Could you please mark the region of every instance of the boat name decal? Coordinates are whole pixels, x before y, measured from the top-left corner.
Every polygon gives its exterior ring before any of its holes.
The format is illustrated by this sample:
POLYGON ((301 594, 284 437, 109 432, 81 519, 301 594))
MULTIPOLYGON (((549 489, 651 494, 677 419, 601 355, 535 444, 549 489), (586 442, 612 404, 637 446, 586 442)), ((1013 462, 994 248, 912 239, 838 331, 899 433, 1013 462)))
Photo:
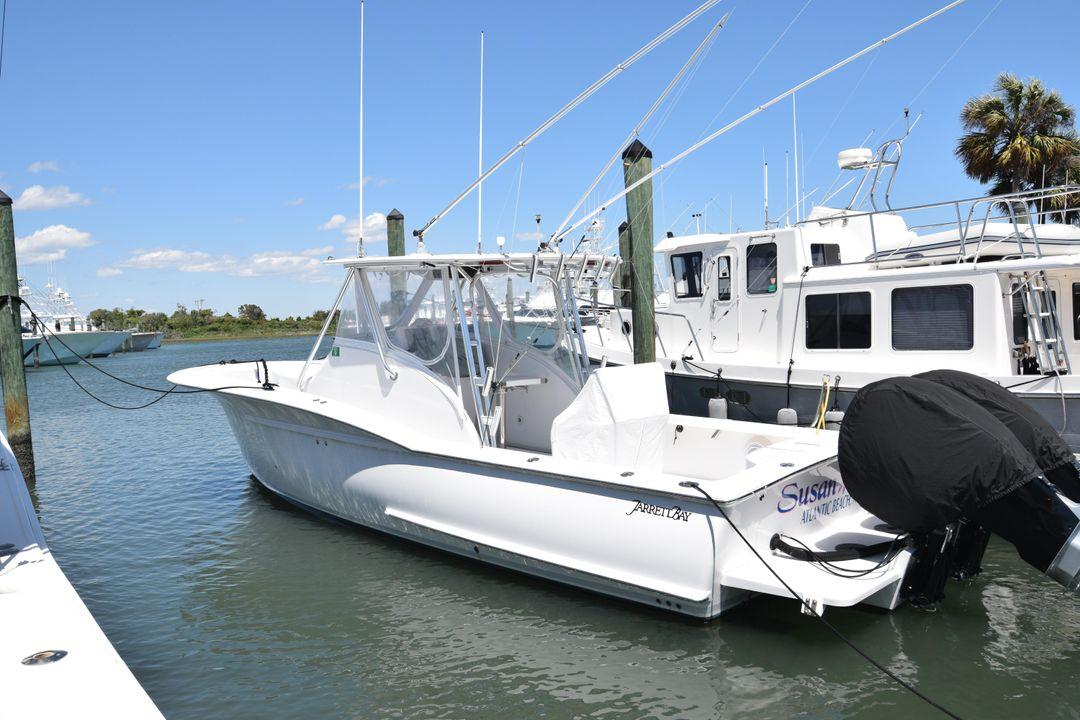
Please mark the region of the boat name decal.
POLYGON ((692 512, 683 510, 677 506, 667 507, 645 503, 639 500, 635 500, 635 506, 625 515, 629 516, 637 512, 669 518, 675 520, 680 520, 687 523, 692 512))
POLYGON ((822 516, 826 516, 847 508, 854 502, 842 483, 835 480, 825 480, 803 486, 796 482, 785 485, 780 492, 780 498, 777 503, 777 513, 787 513, 801 506, 806 506, 802 513, 801 523, 805 524, 822 516))

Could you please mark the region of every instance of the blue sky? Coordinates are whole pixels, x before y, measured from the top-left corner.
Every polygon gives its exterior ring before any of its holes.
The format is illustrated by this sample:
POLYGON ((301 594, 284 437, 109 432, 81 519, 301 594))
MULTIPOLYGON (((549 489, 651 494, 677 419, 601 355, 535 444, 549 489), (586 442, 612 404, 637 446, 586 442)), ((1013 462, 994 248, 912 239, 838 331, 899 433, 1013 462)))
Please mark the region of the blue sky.
MULTIPOLYGON (((166 311, 201 300, 220 312, 254 301, 273 315, 306 314, 331 302, 338 271, 319 266, 318 259, 351 253, 358 212, 358 0, 80 3, 73 0, 9 0, 0 96, 4 107, 0 186, 15 199, 22 275, 42 286, 52 272, 85 312, 97 307, 130 306, 166 311)), ((438 210, 475 176, 479 31, 486 31, 485 156, 489 163, 580 90, 696 6, 694 0, 643 2, 616 0, 526 2, 370 0, 366 3, 365 198, 370 253, 385 253, 379 214, 398 207, 411 231, 438 210)), ((598 93, 484 184, 484 227, 487 246, 504 234, 518 251, 533 249, 536 212, 549 233, 711 26, 727 10, 734 14, 685 88, 643 132, 658 162, 804 78, 944 4, 938 0, 885 3, 860 0, 726 0, 598 93), (736 95, 731 96, 796 15, 787 34, 736 95)), ((837 150, 901 133, 905 105, 924 116, 906 145, 893 203, 909 204, 979 194, 952 156, 963 100, 988 89, 999 71, 1038 76, 1076 105, 1080 90, 1066 34, 1017 35, 1018 0, 970 0, 955 10, 822 81, 797 97, 806 190, 834 183, 837 150)), ((657 234, 686 231, 692 212, 703 211, 710 230, 727 230, 729 202, 737 227, 761 226, 761 154, 769 158, 771 206, 784 205, 784 153, 792 147, 791 105, 784 102, 679 164, 655 189, 657 234)), ((475 242, 476 204, 469 198, 428 235, 429 251, 469 250, 475 242)), ((1080 21, 1080 3, 1056 0, 1041 5, 1040 16, 1065 29, 1080 21)), ((622 187, 618 165, 592 200, 597 203, 622 187)), ((622 204, 605 213, 609 230, 625 218, 622 204)))

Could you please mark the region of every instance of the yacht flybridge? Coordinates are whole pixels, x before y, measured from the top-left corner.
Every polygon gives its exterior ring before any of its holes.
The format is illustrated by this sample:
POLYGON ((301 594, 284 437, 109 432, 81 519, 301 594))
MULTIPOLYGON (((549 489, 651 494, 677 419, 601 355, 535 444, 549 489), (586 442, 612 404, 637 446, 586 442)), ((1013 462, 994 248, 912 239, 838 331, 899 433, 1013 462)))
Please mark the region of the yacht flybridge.
MULTIPOLYGON (((656 357, 668 369, 672 406, 677 412, 699 415, 716 414, 734 418, 813 424, 827 410, 842 412, 860 387, 884 378, 948 367, 976 374, 1008 387, 1050 421, 1074 448, 1080 448, 1080 379, 1073 373, 1072 360, 1080 351, 1080 227, 1060 221, 1073 215, 1080 187, 1073 186, 891 209, 882 167, 895 169, 899 158, 887 159, 888 142, 875 154, 863 149, 859 164, 852 161, 850 150, 840 154, 840 166, 872 173, 869 212, 845 208, 815 207, 806 219, 789 226, 726 234, 708 233, 665 238, 656 246, 665 276, 656 306, 656 357)), ((628 308, 610 307, 584 331, 592 362, 632 363, 632 314, 628 308)))
POLYGON ((753 552, 759 553, 814 608, 868 604, 894 609, 910 592, 908 570, 919 565, 917 550, 852 500, 839 476, 836 432, 669 414, 663 367, 657 364, 591 369, 586 358, 582 321, 572 289, 582 283, 605 282, 618 267, 618 257, 539 254, 414 255, 344 259, 345 280, 322 334, 306 360, 256 363, 260 385, 251 383, 251 363, 219 364, 180 370, 168 378, 178 385, 215 390, 255 478, 269 489, 299 506, 453 553, 600 593, 700 618, 712 618, 757 593, 792 596, 753 552), (842 578, 801 552, 777 552, 793 543, 826 556, 843 544, 842 578), (525 295, 553 297, 552 311, 527 315, 514 310, 525 295), (327 355, 316 357, 334 321, 336 326, 327 355))

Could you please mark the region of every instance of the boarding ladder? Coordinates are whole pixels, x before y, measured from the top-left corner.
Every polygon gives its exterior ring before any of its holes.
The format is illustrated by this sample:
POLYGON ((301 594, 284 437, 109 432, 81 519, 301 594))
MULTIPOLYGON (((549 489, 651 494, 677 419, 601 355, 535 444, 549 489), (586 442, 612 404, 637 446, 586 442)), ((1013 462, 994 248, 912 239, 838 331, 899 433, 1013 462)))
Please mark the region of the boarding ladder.
MULTIPOLYGON (((1016 292, 1020 294, 1027 320, 1028 336, 1043 374, 1067 374, 1072 372, 1055 300, 1044 269, 1030 272, 1026 271, 1021 274, 1016 292)), ((1019 227, 1014 206, 1011 202, 1006 204, 1021 258, 1029 253, 1025 247, 1024 236, 1019 227)), ((1043 258, 1036 230, 1036 223, 1028 215, 1028 221, 1033 249, 1032 255, 1036 258, 1043 258)))
POLYGON ((461 284, 467 280, 462 274, 456 272, 458 276, 451 283, 459 326, 464 346, 468 383, 476 412, 478 428, 483 445, 492 446, 496 444, 496 431, 499 426, 502 407, 496 406, 492 409, 492 400, 494 381, 494 369, 487 365, 481 341, 480 326, 480 308, 474 298, 471 304, 472 315, 471 322, 465 311, 465 306, 461 292, 461 284))
POLYGON ((1028 326, 1028 336, 1033 348, 1041 370, 1045 373, 1067 374, 1072 371, 1062 332, 1057 308, 1044 269, 1033 272, 1023 272, 1017 292, 1021 295, 1028 326))

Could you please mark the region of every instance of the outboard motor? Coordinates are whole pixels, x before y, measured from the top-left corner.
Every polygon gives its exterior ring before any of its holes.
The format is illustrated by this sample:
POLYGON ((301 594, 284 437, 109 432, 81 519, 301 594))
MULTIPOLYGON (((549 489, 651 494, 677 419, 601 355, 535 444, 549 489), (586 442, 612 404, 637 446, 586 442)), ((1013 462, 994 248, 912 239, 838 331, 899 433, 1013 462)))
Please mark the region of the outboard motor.
MULTIPOLYGON (((1060 492, 1074 502, 1080 502, 1080 475, 1075 464, 1072 450, 1043 416, 1008 390, 994 382, 982 377, 956 370, 943 369, 918 374, 913 377, 929 380, 950 388, 971 400, 987 411, 1006 426, 1036 460, 1044 475, 1060 492)), ((963 580, 981 573, 981 562, 991 533, 976 521, 968 520, 961 523, 956 532, 956 551, 951 574, 956 579, 963 580)))
MULTIPOLYGON (((935 548, 924 539, 952 526, 935 558, 921 558, 919 563, 948 561, 955 552, 955 526, 962 521, 979 523, 1015 545, 1024 560, 1074 592, 1080 583, 1080 521, 1042 476, 1043 469, 1015 434, 987 410, 951 388, 924 378, 890 378, 862 387, 849 406, 839 436, 839 468, 848 491, 859 504, 889 524, 912 533, 928 552, 935 548)), ((935 589, 913 588, 908 595, 936 598, 935 589)), ((942 572, 927 572, 924 566, 923 575, 940 578, 942 572)))

